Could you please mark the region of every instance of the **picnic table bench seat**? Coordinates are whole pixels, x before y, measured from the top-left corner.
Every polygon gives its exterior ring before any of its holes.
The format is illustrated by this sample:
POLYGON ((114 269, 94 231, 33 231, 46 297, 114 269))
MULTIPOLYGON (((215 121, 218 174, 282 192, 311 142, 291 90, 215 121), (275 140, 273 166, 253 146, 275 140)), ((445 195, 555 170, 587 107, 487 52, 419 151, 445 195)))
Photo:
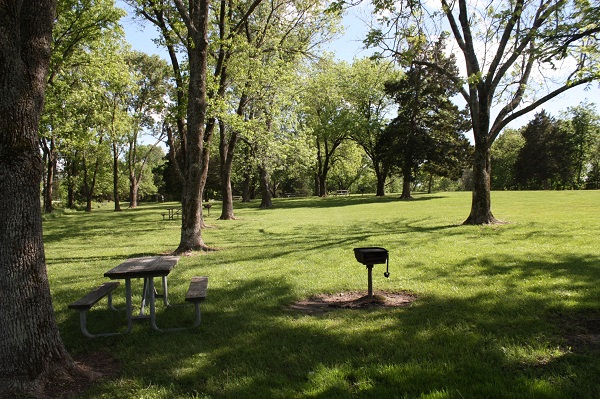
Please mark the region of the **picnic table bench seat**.
POLYGON ((83 334, 87 337, 93 338, 99 336, 106 336, 117 335, 121 333, 112 333, 92 334, 87 329, 87 312, 98 302, 105 297, 108 297, 108 307, 113 310, 117 310, 112 306, 112 293, 121 283, 117 281, 109 282, 104 283, 90 292, 80 299, 68 305, 69 308, 79 311, 80 317, 80 327, 83 334))
POLYGON ((185 301, 193 303, 195 307, 195 311, 196 319, 193 327, 199 327, 201 320, 201 313, 199 304, 206 299, 207 293, 208 277, 204 276, 193 276, 188 290, 186 294, 185 301))
POLYGON ((193 303, 195 310, 195 320, 192 327, 159 328, 154 322, 153 327, 156 331, 168 332, 166 331, 180 331, 198 327, 201 323, 201 312, 199 304, 206 299, 207 293, 208 277, 197 277, 193 277, 185 297, 185 301, 193 303))

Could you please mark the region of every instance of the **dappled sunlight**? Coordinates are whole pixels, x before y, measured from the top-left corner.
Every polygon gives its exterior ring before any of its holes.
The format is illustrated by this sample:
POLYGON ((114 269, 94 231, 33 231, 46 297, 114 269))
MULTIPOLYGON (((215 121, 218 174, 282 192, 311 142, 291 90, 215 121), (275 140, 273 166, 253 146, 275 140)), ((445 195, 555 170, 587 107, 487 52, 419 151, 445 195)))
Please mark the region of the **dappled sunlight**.
MULTIPOLYGON (((146 323, 136 324, 131 335, 91 340, 80 335, 77 316, 66 305, 103 280, 102 273, 129 257, 166 251, 177 238, 176 226, 157 219, 157 208, 141 206, 133 221, 113 213, 97 212, 96 219, 77 214, 49 220, 47 233, 55 237, 47 245, 49 275, 61 334, 72 352, 85 353, 108 348, 121 364, 120 374, 94 386, 83 398, 101 397, 126 387, 134 398, 155 392, 151 397, 204 398, 280 397, 291 398, 346 398, 421 397, 425 398, 496 397, 593 397, 598 393, 597 380, 600 325, 600 249, 589 238, 593 231, 578 230, 571 220, 580 216, 571 214, 550 222, 537 222, 530 210, 511 214, 512 224, 490 227, 459 225, 462 206, 468 202, 468 192, 424 201, 406 202, 394 201, 354 203, 337 207, 289 207, 259 212, 249 204, 239 210, 237 221, 214 221, 217 228, 203 231, 206 241, 222 250, 183 258, 169 276, 169 298, 176 307, 157 306, 157 319, 161 326, 192 324, 194 307, 182 303, 191 276, 210 275, 207 301, 202 303, 202 323, 197 329, 170 333, 153 333, 146 323), (325 312, 307 312, 293 309, 293 304, 312 297, 366 291, 366 268, 355 260, 353 247, 382 246, 390 252, 390 279, 383 277, 385 265, 375 265, 372 278, 375 291, 409 293, 417 298, 405 307, 331 307, 325 312), (84 249, 76 247, 82 235, 90 242, 84 249), (133 239, 126 226, 139 223, 133 239)), ((90 322, 95 329, 117 329, 124 324, 124 311, 115 315, 101 306, 91 312, 90 322)), ((120 287, 114 292, 117 309, 125 307, 120 287)), ((309 199, 290 199, 309 205, 309 199)), ((586 216, 590 209, 580 207, 586 216)))

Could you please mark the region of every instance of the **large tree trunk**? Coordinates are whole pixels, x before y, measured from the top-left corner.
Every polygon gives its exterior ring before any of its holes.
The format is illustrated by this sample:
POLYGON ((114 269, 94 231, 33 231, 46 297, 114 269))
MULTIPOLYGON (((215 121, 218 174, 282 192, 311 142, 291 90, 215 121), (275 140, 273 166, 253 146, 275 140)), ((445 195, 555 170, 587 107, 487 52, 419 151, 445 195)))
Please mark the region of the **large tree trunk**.
POLYGON ((266 209, 272 207, 272 197, 271 192, 269 186, 269 174, 267 169, 265 166, 261 165, 259 168, 260 179, 261 199, 260 209, 266 209))
POLYGON ((255 187, 253 181, 253 177, 251 173, 248 170, 244 172, 244 179, 242 185, 242 202, 250 202, 255 196, 255 187))
MULTIPOLYGON (((84 171, 83 184, 83 189, 86 201, 86 205, 85 212, 92 212, 92 208, 93 196, 95 188, 96 181, 99 168, 99 160, 97 157, 94 164, 94 168, 93 173, 91 179, 90 178, 86 162, 86 157, 87 156, 83 155, 82 162, 84 171)), ((102 141, 100 138, 100 144, 102 141)))
POLYGON ((376 169, 376 175, 377 183, 376 192, 376 196, 382 197, 385 196, 385 187, 386 175, 378 169, 376 169))
POLYGON ((480 144, 476 143, 475 147, 473 167, 473 187, 471 213, 464 224, 471 224, 475 225, 500 223, 493 215, 491 211, 491 197, 490 193, 491 187, 491 152, 488 144, 480 144))
POLYGON ((44 211, 46 213, 51 213, 53 210, 52 200, 53 192, 54 173, 56 169, 57 159, 56 161, 55 140, 53 136, 49 139, 42 139, 42 149, 45 157, 46 165, 46 173, 44 181, 43 199, 44 211))
POLYGON ((410 172, 404 172, 403 175, 403 187, 402 192, 400 198, 403 199, 412 199, 411 192, 411 190, 412 176, 410 172))
POLYGON ((182 223, 180 243, 175 253, 183 253, 195 250, 208 249, 202 240, 201 231, 203 222, 202 215, 202 190, 204 186, 203 178, 204 140, 207 105, 206 78, 207 74, 208 24, 209 0, 201 0, 199 1, 189 2, 189 12, 187 24, 189 38, 188 53, 190 68, 188 95, 188 122, 186 134, 186 145, 183 192, 182 197, 182 223))
POLYGON ((222 208, 220 220, 234 220, 235 218, 234 214, 231 181, 233 158, 233 153, 237 139, 237 134, 232 131, 232 136, 228 142, 226 132, 226 127, 223 122, 219 121, 220 133, 220 144, 219 148, 220 152, 220 164, 222 193, 222 208))
POLYGON ((325 172, 319 176, 319 196, 322 197, 327 197, 328 193, 327 194, 326 176, 325 172))
MULTIPOLYGON (((129 208, 137 208, 138 202, 138 190, 139 186, 138 177, 136 176, 135 165, 137 158, 137 139, 129 140, 129 148, 127 162, 128 169, 129 189, 129 208)), ((135 136, 137 137, 137 133, 135 136)))
POLYGON ((130 195, 129 208, 137 208, 138 204, 138 199, 139 185, 135 176, 132 179, 130 176, 130 195))
POLYGON ((14 397, 21 393, 41 394, 47 380, 52 373, 74 369, 74 363, 63 346, 55 320, 45 264, 40 203, 40 184, 43 168, 37 136, 39 119, 42 110, 46 77, 50 53, 51 30, 56 3, 52 0, 22 1, 15 0, 0 2, 0 93, 0 202, 0 211, 3 217, 0 227, 0 290, 3 298, 0 302, 0 397, 14 397))

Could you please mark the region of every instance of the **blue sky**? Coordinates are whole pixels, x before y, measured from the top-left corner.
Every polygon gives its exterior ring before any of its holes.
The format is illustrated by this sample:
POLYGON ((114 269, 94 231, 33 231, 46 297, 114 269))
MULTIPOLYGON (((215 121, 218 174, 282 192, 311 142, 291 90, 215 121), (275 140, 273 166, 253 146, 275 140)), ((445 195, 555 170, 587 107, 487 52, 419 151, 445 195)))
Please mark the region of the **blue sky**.
MULTIPOLYGON (((325 47, 326 50, 335 53, 337 59, 351 62, 353 58, 368 56, 373 51, 363 50, 362 40, 367 30, 368 12, 358 6, 345 16, 342 22, 346 32, 333 42, 325 47)), ((598 83, 594 83, 591 90, 586 91, 581 87, 570 89, 564 94, 548 102, 536 110, 516 120, 510 126, 516 128, 526 124, 532 119, 535 113, 543 109, 555 117, 559 117, 561 111, 570 106, 576 106, 585 101, 596 104, 597 111, 600 115, 600 108, 598 104, 600 100, 600 91, 598 83)), ((151 54, 157 54, 167 58, 165 51, 158 48, 151 40, 159 35, 153 26, 144 27, 139 20, 135 20, 132 15, 128 15, 121 21, 125 31, 127 40, 135 50, 141 51, 151 54)), ((131 12, 130 8, 120 0, 116 0, 117 6, 131 12)))

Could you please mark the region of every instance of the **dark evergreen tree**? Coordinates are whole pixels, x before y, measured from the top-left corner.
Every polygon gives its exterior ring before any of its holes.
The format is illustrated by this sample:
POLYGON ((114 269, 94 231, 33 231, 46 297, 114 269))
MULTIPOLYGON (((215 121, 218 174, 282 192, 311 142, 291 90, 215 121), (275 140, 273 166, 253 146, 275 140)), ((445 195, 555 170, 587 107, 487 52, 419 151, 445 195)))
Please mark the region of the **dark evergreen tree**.
POLYGON ((567 129, 565 125, 550 116, 543 109, 529 123, 523 131, 525 143, 518 156, 515 165, 516 182, 520 188, 534 190, 573 187, 577 175, 576 154, 576 142, 572 133, 567 129))
POLYGON ((443 66, 444 71, 428 68, 418 63, 412 63, 401 80, 386 83, 386 90, 395 100, 399 107, 398 115, 388 126, 385 133, 389 159, 401 172, 403 179, 403 189, 401 198, 411 198, 411 186, 420 167, 427 164, 431 172, 447 176, 462 172, 462 165, 468 158, 470 146, 463 133, 468 129, 469 123, 466 111, 462 111, 450 100, 457 92, 450 76, 457 76, 458 72, 454 55, 449 56, 444 55, 445 46, 443 36, 438 42, 431 44, 430 48, 419 50, 421 60, 435 62, 443 66))

